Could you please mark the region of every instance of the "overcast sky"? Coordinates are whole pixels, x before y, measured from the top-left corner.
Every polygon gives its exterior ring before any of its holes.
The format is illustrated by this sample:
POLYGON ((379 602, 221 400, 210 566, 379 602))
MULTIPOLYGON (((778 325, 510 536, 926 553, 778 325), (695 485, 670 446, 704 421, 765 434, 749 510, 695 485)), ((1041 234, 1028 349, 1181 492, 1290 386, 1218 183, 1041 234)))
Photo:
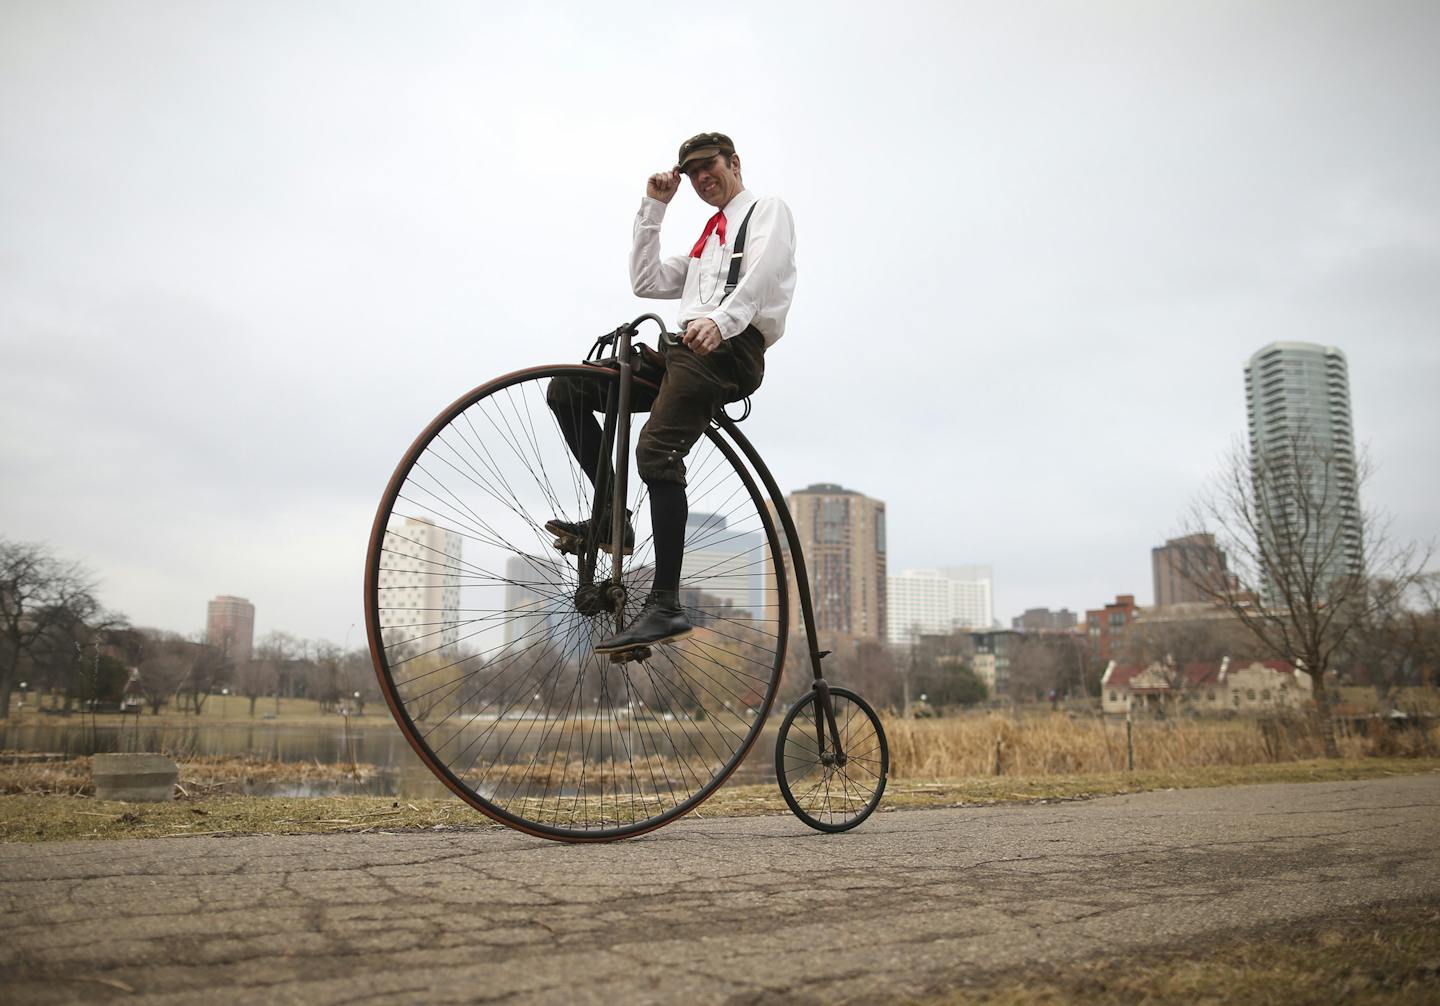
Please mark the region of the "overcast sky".
MULTIPOLYGON (((1349 356, 1356 435, 1380 467, 1361 502, 1393 514, 1398 537, 1432 539, 1440 522, 1440 4, 1432 2, 1088 2, 524 5, 4 0, 0 27, 0 536, 48 544, 97 572, 103 602, 141 624, 194 633, 212 595, 241 594, 256 603, 258 628, 360 643, 362 566, 369 524, 388 476, 417 431, 462 391, 510 368, 579 358, 594 335, 655 305, 630 295, 626 267, 630 228, 648 173, 671 165, 680 139, 704 129, 729 132, 742 155, 748 188, 787 199, 798 226, 798 293, 747 427, 785 489, 834 481, 887 502, 890 568, 991 563, 999 619, 1033 606, 1095 608, 1120 592, 1151 600, 1150 549, 1180 530, 1181 513, 1245 425, 1242 365, 1262 344, 1281 339, 1335 344, 1349 356)), ((685 187, 664 225, 667 251, 689 247, 710 211, 685 187)))

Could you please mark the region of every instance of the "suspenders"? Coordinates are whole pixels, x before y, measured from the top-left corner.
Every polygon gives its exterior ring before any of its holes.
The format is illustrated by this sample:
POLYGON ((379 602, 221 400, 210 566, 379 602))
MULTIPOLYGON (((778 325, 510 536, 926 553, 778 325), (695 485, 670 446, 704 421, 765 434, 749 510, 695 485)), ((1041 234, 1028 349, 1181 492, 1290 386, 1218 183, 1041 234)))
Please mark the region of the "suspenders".
POLYGON ((738 284, 748 228, 748 223, 758 203, 758 199, 750 208, 743 219, 736 237, 730 259, 729 270, 721 303, 731 294, 738 284))

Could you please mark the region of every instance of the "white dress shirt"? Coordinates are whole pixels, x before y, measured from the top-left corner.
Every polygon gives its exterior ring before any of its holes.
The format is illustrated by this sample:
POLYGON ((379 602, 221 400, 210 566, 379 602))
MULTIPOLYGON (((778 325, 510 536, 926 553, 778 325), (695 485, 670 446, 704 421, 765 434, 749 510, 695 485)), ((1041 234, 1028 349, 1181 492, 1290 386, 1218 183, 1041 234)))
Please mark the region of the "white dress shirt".
POLYGON ((660 258, 660 229, 668 204, 645 195, 635 221, 630 266, 632 288, 638 297, 681 300, 677 326, 682 330, 691 319, 710 318, 727 340, 752 325, 763 335, 767 349, 782 337, 796 281, 794 220, 787 204, 775 197, 758 198, 743 188, 724 208, 727 243, 722 244, 717 233, 710 234, 699 258, 688 257, 693 238, 682 255, 660 258), (731 258, 731 247, 752 204, 755 208, 749 223, 738 283, 728 298, 724 294, 731 258))

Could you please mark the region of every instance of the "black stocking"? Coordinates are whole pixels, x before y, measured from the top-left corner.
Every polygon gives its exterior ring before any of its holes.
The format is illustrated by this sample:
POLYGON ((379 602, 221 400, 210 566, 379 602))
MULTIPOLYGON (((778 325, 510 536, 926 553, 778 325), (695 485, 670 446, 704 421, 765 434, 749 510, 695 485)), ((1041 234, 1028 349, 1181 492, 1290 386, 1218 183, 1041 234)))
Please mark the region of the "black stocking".
POLYGON ((649 496, 655 548, 655 567, 652 591, 678 591, 683 557, 685 528, 688 515, 688 503, 685 487, 677 483, 668 482, 647 482, 649 496))

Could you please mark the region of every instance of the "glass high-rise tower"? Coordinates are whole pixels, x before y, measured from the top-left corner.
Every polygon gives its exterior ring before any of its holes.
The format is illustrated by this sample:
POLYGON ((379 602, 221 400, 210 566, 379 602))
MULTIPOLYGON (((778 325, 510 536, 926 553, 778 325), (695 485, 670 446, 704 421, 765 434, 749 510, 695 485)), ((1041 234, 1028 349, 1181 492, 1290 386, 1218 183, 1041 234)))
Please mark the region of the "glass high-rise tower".
POLYGON ((1331 583, 1362 571, 1362 539, 1346 357, 1338 348, 1308 343, 1275 341, 1253 354, 1245 368, 1250 455, 1262 544, 1272 555, 1263 587, 1271 604, 1281 588, 1273 571, 1287 568, 1286 580, 1309 585, 1305 591, 1314 600, 1323 600, 1331 583))

